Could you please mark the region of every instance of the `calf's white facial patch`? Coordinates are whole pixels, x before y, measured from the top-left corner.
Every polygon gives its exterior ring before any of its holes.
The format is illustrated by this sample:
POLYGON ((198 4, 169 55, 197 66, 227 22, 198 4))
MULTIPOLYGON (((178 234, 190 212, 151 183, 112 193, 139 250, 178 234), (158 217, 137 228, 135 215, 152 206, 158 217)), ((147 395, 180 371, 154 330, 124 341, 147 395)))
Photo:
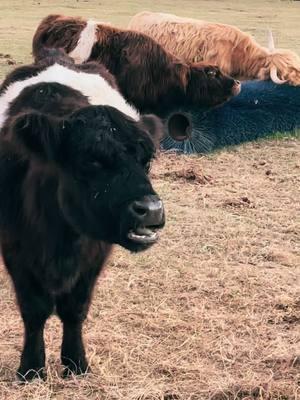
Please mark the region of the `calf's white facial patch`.
POLYGON ((138 113, 135 108, 128 104, 126 101, 118 91, 110 86, 110 85, 104 78, 99 75, 78 71, 74 71, 58 64, 54 64, 41 72, 37 75, 21 81, 13 82, 0 97, 0 129, 1 129, 7 117, 7 113, 11 102, 19 96, 24 88, 40 83, 55 82, 69 87, 78 91, 88 98, 89 103, 92 105, 108 105, 114 107, 128 116, 137 121, 140 118, 138 113))

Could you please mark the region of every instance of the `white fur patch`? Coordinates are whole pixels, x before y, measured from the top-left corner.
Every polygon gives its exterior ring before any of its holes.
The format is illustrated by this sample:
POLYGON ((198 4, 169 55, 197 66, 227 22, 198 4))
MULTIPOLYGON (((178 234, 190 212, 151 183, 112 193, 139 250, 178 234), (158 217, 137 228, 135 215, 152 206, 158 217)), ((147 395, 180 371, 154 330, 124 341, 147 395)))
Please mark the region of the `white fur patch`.
POLYGON ((7 112, 12 101, 17 98, 23 89, 32 85, 44 82, 54 82, 65 85, 78 91, 88 98, 89 103, 92 105, 108 105, 114 107, 135 120, 139 120, 139 113, 130 105, 126 101, 118 91, 110 86, 108 82, 102 77, 96 74, 92 74, 84 72, 74 71, 58 64, 55 64, 40 72, 37 76, 31 77, 25 80, 13 82, 0 97, 0 129, 1 129, 7 117, 7 112))
POLYGON ((71 50, 73 51, 69 53, 69 56, 73 58, 76 64, 77 63, 82 63, 87 60, 90 56, 93 46, 96 40, 96 34, 97 22, 92 20, 88 20, 86 26, 82 31, 79 38, 78 42, 74 50, 71 50))

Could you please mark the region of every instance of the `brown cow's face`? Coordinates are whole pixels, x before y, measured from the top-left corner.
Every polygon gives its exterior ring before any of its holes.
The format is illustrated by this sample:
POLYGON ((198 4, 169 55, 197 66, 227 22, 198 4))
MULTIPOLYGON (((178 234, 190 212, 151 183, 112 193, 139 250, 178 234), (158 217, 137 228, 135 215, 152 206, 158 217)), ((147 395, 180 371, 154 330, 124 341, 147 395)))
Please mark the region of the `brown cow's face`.
POLYGON ((201 63, 192 65, 191 69, 191 73, 187 88, 188 99, 193 103, 198 102, 199 105, 208 106, 214 106, 223 103, 239 93, 241 88, 240 82, 227 75, 223 74, 218 67, 201 63))
MULTIPOLYGON (((164 212, 162 203, 153 188, 147 175, 149 164, 154 155, 155 149, 153 138, 159 134, 161 126, 157 118, 150 116, 134 121, 114 108, 106 106, 88 106, 81 109, 63 121, 35 112, 19 116, 11 128, 11 133, 27 157, 38 162, 38 174, 44 174, 46 180, 50 170, 57 178, 57 190, 53 193, 63 218, 75 231, 86 236, 111 243, 117 243, 132 251, 139 251, 147 248, 157 241, 157 230, 164 226, 164 212)), ((31 169, 35 166, 36 162, 31 162, 31 169)), ((26 193, 33 190, 27 188, 26 193)))

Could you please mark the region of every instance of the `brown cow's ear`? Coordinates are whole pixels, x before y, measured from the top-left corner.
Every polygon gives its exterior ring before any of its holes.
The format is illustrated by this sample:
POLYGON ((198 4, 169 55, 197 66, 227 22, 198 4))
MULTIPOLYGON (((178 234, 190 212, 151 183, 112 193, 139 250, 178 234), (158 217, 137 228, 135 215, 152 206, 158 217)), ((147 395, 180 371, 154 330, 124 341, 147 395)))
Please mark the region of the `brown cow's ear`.
POLYGON ((162 120, 158 117, 154 115, 150 114, 146 114, 141 116, 140 121, 137 123, 141 124, 141 127, 149 133, 157 149, 158 147, 159 149, 160 142, 163 136, 163 124, 162 120))
POLYGON ((55 160, 58 153, 58 148, 60 144, 60 130, 57 123, 48 116, 37 112, 32 112, 30 113, 26 113, 21 115, 16 118, 12 125, 11 131, 13 136, 26 152, 33 154, 43 159, 49 160, 55 160))

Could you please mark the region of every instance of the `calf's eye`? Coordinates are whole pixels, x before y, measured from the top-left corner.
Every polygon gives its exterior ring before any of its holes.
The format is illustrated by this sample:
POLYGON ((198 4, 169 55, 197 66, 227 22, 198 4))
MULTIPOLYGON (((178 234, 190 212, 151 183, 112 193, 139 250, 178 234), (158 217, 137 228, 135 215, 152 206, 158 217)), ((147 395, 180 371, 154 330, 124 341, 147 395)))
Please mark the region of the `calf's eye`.
POLYGON ((214 70, 209 70, 207 73, 207 75, 211 77, 215 77, 216 75, 216 71, 214 70))

